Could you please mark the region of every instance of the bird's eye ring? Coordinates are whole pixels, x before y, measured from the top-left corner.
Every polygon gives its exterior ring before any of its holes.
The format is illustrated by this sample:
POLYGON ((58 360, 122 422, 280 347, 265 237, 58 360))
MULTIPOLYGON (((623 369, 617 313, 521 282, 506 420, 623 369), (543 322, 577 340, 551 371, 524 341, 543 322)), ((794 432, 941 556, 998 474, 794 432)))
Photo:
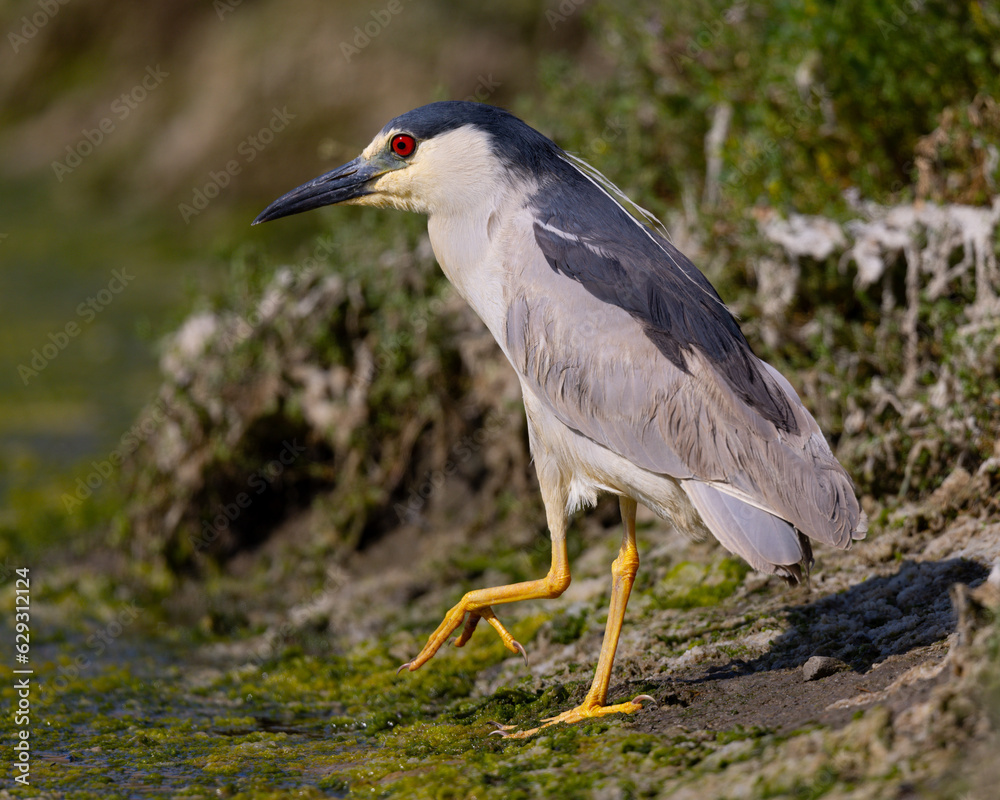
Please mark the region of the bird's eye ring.
POLYGON ((390 147, 395 154, 402 157, 408 157, 416 150, 416 142, 415 138, 407 134, 397 134, 391 139, 390 147))

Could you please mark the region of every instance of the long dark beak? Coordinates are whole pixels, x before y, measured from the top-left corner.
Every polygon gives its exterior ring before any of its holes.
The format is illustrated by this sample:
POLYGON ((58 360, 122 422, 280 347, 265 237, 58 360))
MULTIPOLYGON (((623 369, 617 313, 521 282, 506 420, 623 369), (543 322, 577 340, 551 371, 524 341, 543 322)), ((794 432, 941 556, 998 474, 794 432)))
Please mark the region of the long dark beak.
POLYGON ((360 155, 358 158, 287 193, 272 203, 259 214, 253 222, 253 225, 324 206, 340 203, 372 193, 369 186, 370 182, 386 172, 360 155))

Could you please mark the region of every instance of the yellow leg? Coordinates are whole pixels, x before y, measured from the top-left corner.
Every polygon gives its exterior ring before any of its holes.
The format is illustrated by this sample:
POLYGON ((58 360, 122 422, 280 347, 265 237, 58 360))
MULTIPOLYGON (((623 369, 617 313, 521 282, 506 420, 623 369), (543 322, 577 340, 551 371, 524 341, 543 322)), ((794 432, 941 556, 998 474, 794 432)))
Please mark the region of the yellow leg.
POLYGON ((500 726, 496 734, 518 738, 525 738, 548 726, 559 723, 573 723, 599 716, 616 713, 632 713, 640 709, 644 701, 655 702, 649 695, 641 695, 628 702, 607 706, 606 702, 612 669, 627 604, 639 563, 635 539, 635 516, 637 504, 632 498, 620 497, 620 506, 624 529, 622 544, 617 557, 612 565, 612 590, 605 635, 592 685, 583 702, 578 707, 542 721, 543 725, 530 730, 508 733, 512 726, 500 726))
POLYGON ((542 487, 552 542, 552 554, 550 568, 545 578, 468 592, 449 612, 418 655, 398 669, 397 673, 405 669, 415 671, 428 661, 458 628, 465 624, 454 645, 461 647, 469 640, 480 619, 485 619, 497 632, 508 649, 521 654, 527 660, 524 648, 505 628, 493 612, 492 606, 524 600, 556 598, 568 587, 571 579, 566 546, 565 496, 542 487))

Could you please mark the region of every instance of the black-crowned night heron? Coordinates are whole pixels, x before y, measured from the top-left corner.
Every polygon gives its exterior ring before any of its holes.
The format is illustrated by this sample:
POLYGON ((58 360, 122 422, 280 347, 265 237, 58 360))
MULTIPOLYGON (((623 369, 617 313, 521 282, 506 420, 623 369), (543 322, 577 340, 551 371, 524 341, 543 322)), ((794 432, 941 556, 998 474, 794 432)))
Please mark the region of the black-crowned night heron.
POLYGON ((639 562, 635 539, 635 516, 638 502, 693 536, 708 532, 759 570, 799 582, 812 561, 810 539, 845 549, 868 527, 850 480, 787 379, 756 356, 711 284, 623 194, 600 174, 509 113, 495 107, 467 102, 438 102, 414 110, 388 122, 358 158, 284 195, 256 217, 255 224, 330 204, 370 205, 427 213, 431 245, 444 273, 489 329, 520 378, 528 430, 551 537, 551 566, 545 578, 468 592, 448 613, 420 653, 400 669, 418 670, 461 627, 455 645, 465 644, 481 618, 492 624, 510 651, 525 652, 495 616, 493 606, 520 600, 558 597, 571 583, 565 536, 570 513, 595 503, 599 491, 618 495, 625 530, 620 550, 612 566, 613 585, 605 635, 593 683, 582 705, 543 722, 548 725, 640 709, 647 696, 607 706, 611 671, 627 602, 639 562))

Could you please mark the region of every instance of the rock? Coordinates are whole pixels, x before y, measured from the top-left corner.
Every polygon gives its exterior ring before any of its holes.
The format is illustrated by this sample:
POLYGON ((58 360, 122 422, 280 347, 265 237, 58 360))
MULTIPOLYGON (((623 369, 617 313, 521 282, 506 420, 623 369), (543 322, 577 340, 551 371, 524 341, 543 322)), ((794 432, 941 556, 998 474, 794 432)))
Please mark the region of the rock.
POLYGON ((806 661, 802 668, 803 676, 804 681, 809 681, 818 680, 848 668, 848 665, 836 658, 823 656, 813 656, 806 661))

